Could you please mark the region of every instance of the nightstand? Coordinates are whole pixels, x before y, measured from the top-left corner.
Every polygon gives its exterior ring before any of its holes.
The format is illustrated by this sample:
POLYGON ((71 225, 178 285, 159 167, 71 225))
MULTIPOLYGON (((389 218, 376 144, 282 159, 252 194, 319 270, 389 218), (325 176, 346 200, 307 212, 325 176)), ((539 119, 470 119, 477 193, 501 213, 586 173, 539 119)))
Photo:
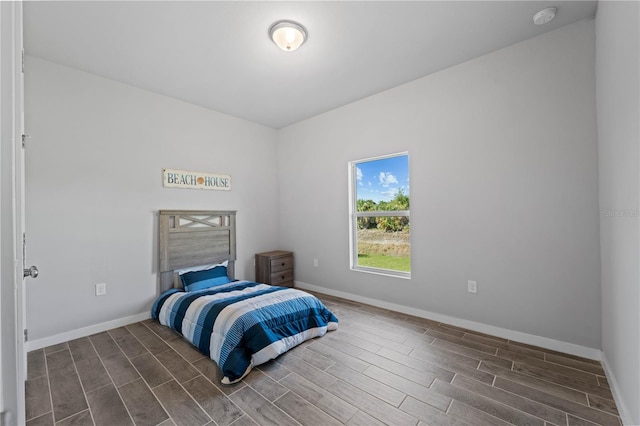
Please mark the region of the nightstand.
POLYGON ((268 252, 258 253, 255 256, 255 268, 256 282, 264 283, 272 285, 290 287, 294 287, 294 263, 293 252, 277 250, 268 252))

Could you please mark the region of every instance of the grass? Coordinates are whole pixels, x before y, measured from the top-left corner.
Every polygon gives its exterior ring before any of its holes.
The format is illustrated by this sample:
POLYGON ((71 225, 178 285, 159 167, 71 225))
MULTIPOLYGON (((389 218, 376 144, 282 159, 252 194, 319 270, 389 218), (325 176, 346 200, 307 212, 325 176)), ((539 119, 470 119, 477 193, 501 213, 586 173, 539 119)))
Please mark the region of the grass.
POLYGON ((410 257, 389 256, 380 254, 358 254, 358 265, 362 266, 399 271, 410 272, 410 257))

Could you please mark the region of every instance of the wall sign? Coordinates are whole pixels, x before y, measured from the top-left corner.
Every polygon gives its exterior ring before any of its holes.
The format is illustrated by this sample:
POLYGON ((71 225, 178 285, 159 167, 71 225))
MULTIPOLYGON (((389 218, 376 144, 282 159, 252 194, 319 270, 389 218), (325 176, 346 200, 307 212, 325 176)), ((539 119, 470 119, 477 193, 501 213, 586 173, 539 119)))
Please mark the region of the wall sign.
POLYGON ((207 173, 170 169, 163 169, 163 187, 179 188, 202 189, 230 191, 231 189, 231 177, 228 175, 207 173))

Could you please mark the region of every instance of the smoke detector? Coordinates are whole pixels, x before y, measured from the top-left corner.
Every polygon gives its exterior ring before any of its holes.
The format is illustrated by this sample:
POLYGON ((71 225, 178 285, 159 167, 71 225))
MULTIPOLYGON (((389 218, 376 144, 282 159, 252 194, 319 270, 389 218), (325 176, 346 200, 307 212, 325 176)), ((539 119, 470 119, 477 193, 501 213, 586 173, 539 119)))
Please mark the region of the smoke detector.
POLYGON ((547 23, 554 19, 556 15, 557 8, 553 7, 549 7, 542 10, 536 13, 533 18, 533 22, 537 25, 542 25, 547 23))

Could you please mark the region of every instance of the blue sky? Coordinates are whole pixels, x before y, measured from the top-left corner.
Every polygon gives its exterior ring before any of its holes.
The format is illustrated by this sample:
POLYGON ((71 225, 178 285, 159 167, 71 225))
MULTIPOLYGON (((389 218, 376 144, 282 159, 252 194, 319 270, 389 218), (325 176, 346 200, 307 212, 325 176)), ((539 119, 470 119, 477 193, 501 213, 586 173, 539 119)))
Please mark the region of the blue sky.
POLYGON ((401 188, 405 194, 409 196, 408 155, 399 156, 380 159, 365 162, 361 162, 356 165, 357 181, 357 199, 372 200, 375 202, 384 201, 390 201, 401 188))

